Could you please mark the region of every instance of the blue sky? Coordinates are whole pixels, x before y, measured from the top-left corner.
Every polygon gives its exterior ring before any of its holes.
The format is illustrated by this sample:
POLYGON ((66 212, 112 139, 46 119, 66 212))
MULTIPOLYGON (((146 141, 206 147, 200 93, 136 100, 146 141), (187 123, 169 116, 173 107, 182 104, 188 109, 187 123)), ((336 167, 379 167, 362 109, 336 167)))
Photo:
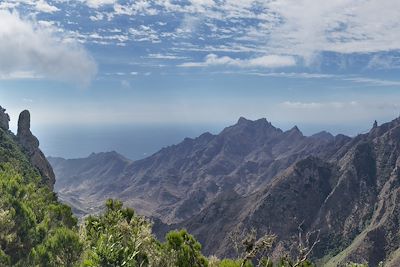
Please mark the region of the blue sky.
POLYGON ((323 129, 350 134, 356 134, 368 128, 374 119, 383 122, 397 117, 400 113, 400 2, 396 0, 335 0, 329 1, 307 0, 234 0, 190 0, 186 1, 160 0, 1 0, 0 5, 0 104, 6 108, 15 120, 19 111, 26 108, 30 109, 36 128, 60 125, 88 125, 189 124, 226 126, 233 123, 241 116, 253 119, 264 117, 284 129, 296 124, 307 133, 323 129))

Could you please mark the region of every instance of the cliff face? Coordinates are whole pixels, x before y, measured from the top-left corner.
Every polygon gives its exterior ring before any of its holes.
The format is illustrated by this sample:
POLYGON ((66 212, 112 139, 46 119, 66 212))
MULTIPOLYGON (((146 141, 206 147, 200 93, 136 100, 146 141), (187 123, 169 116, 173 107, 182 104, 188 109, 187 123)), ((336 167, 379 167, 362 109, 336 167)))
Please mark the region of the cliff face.
POLYGON ((38 169, 43 179, 43 183, 47 185, 52 191, 55 183, 55 176, 52 168, 42 151, 39 148, 39 142, 37 138, 33 135, 30 129, 30 114, 28 110, 23 110, 20 114, 18 121, 18 128, 17 135, 18 141, 21 145, 28 156, 32 165, 38 169))
POLYGON ((9 130, 9 123, 10 119, 9 115, 5 112, 7 110, 5 109, 0 106, 0 128, 4 129, 5 130, 9 130))

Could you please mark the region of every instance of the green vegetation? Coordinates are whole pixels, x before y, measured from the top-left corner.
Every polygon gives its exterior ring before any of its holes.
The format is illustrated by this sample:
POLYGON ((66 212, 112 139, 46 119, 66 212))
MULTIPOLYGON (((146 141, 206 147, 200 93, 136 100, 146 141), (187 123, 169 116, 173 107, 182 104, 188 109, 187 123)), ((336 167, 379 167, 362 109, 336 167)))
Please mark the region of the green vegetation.
POLYGON ((81 255, 82 247, 78 232, 77 220, 73 215, 70 208, 58 202, 55 194, 48 188, 40 183, 42 179, 37 170, 33 168, 12 134, 0 129, 0 266, 73 266, 81 255))
POLYGON ((267 255, 275 239, 275 235, 266 235, 256 240, 255 231, 251 231, 245 236, 237 239, 238 259, 219 259, 215 257, 206 258, 201 252, 201 244, 191 235, 184 230, 170 232, 166 235, 165 242, 159 242, 152 233, 152 223, 144 217, 136 215, 132 209, 123 207, 122 202, 115 200, 107 200, 104 214, 89 216, 80 226, 68 206, 59 203, 56 195, 44 184, 37 170, 32 167, 12 133, 0 129, 0 266, 42 266, 46 267, 71 266, 146 267, 250 267, 255 266, 274 267, 287 267, 291 266, 304 267, 315 266, 306 259, 309 253, 307 249, 300 248, 298 260, 292 260, 285 256, 280 261, 273 263, 271 259, 262 255, 267 255))

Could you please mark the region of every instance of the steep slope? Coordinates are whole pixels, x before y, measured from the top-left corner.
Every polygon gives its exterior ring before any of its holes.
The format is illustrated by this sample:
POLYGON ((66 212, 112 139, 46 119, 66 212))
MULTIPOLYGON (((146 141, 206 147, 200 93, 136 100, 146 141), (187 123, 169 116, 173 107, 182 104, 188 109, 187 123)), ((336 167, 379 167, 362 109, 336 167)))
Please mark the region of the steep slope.
MULTIPOLYGON (((50 252, 59 255, 67 251, 79 254, 81 249, 77 232, 77 219, 73 216, 70 208, 59 203, 56 196, 51 189, 53 185, 45 174, 52 169, 44 157, 39 159, 34 157, 27 151, 25 144, 21 142, 24 137, 16 136, 10 131, 8 126, 9 118, 4 109, 0 107, 0 266, 43 266, 42 262, 50 260, 50 252), (62 238, 64 242, 57 247, 54 246, 55 242, 62 238)), ((35 145, 31 151, 40 154, 39 148, 35 145)), ((22 129, 18 130, 29 130, 29 128, 22 129)))
MULTIPOLYGON (((240 118, 237 124, 225 129, 218 135, 204 134, 195 139, 186 139, 180 144, 165 148, 148 158, 134 162, 126 162, 113 172, 114 177, 107 181, 98 181, 104 186, 113 186, 100 194, 120 198, 143 214, 156 217, 155 229, 161 235, 169 229, 185 227, 204 244, 203 250, 207 254, 230 256, 234 253, 229 234, 235 231, 243 232, 255 227, 259 235, 272 232, 279 236, 273 254, 281 256, 283 251, 291 252, 297 244, 298 234, 313 233, 312 238, 319 232, 319 241, 313 251, 313 257, 328 266, 340 266, 349 261, 368 262, 370 266, 376 266, 382 261, 386 261, 388 266, 396 266, 400 260, 399 202, 400 178, 400 118, 379 126, 375 124, 369 133, 350 138, 342 135, 334 136, 324 132, 308 137, 303 136, 297 127, 285 132, 274 127, 264 119, 255 121, 240 118), (174 223, 168 226, 164 223, 174 223)), ((91 190, 94 184, 83 190, 94 199, 101 200, 101 195, 91 190)), ((92 160, 92 173, 101 166, 108 166, 105 162, 98 164, 92 160)), ((65 161, 57 159, 59 166, 65 167, 65 161)), ((75 179, 80 180, 81 174, 77 170, 75 179)), ((66 174, 64 180, 73 176, 66 174)), ((114 162, 118 155, 113 154, 114 162)))
POLYGON ((108 191, 121 191, 124 189, 117 186, 120 185, 112 182, 125 170, 125 168, 132 162, 121 155, 115 152, 95 154, 94 153, 87 158, 66 160, 67 159, 49 157, 48 159, 57 174, 57 181, 55 185, 55 189, 61 201, 67 203, 72 207, 75 214, 79 216, 99 211, 102 207, 105 200, 113 195, 108 195, 108 191), (98 196, 103 196, 99 203, 98 196))
POLYGON ((399 207, 400 178, 399 174, 400 154, 400 118, 379 127, 375 127, 367 134, 357 136, 332 155, 323 159, 316 157, 311 157, 298 161, 284 172, 276 177, 263 189, 248 197, 238 195, 225 199, 218 200, 178 227, 185 227, 196 235, 200 241, 206 242, 213 238, 221 241, 214 243, 206 243, 205 253, 216 252, 220 255, 232 255, 228 234, 237 228, 241 230, 255 228, 260 235, 269 232, 278 234, 278 242, 275 248, 276 255, 282 251, 291 251, 299 232, 299 227, 304 234, 320 231, 319 241, 314 250, 313 257, 325 261, 327 266, 340 266, 349 261, 368 262, 370 266, 376 266, 387 259, 387 266, 396 266, 400 259, 398 250, 400 246, 399 207))
MULTIPOLYGON (((227 128, 217 135, 206 133, 194 139, 187 138, 180 144, 164 148, 148 158, 134 162, 118 165, 119 170, 114 168, 111 175, 106 175, 108 166, 103 160, 90 157, 86 159, 68 161, 49 158, 57 173, 58 181, 56 187, 61 197, 69 203, 83 210, 87 210, 96 202, 101 203, 107 197, 119 198, 142 214, 158 217, 167 223, 176 223, 187 219, 200 211, 221 194, 232 190, 242 196, 251 194, 267 184, 277 174, 281 172, 298 160, 311 155, 318 155, 325 158, 333 154, 351 139, 345 136, 329 137, 326 133, 310 137, 304 136, 297 127, 285 132, 272 126, 266 119, 251 121, 241 117, 237 124, 227 128), (87 170, 81 170, 80 164, 91 167, 87 170), (79 186, 67 181, 79 181, 79 186), (71 169, 80 171, 71 173, 71 169), (91 203, 85 203, 89 198, 91 203)), ((114 162, 118 160, 119 155, 110 155, 109 161, 114 162)))

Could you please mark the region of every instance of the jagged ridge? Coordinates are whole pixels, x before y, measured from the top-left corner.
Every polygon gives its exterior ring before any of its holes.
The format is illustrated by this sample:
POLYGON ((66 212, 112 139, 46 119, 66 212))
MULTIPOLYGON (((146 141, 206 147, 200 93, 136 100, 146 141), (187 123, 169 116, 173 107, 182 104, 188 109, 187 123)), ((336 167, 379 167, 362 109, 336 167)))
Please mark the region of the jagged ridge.
MULTIPOLYGON (((106 166, 99 181, 101 185, 90 184, 91 175, 98 171, 95 159, 88 160, 92 164, 85 174, 88 184, 83 193, 90 196, 92 202, 100 201, 104 197, 119 197, 141 213, 159 218, 156 225, 160 233, 175 227, 185 227, 197 236, 204 245, 204 252, 220 255, 231 255, 232 247, 226 236, 237 227, 244 229, 254 227, 262 234, 271 231, 280 236, 275 250, 278 255, 284 250, 290 250, 293 239, 297 237, 299 224, 305 232, 321 230, 321 241, 315 249, 313 257, 333 266, 352 260, 359 262, 366 261, 375 267, 381 260, 390 259, 396 264, 398 257, 399 238, 398 225, 398 202, 399 178, 398 174, 400 135, 400 119, 379 126, 375 124, 369 133, 352 138, 342 135, 333 136, 325 131, 306 138, 296 126, 285 132, 273 126, 265 118, 254 122, 241 117, 237 124, 227 128, 217 135, 206 133, 194 139, 185 139, 182 143, 165 148, 145 159, 136 162, 124 161, 110 173, 106 166), (169 228, 162 223, 173 223, 169 228), (92 188, 100 191, 99 195, 92 188)), ((79 196, 72 186, 67 184, 59 189, 61 194, 79 196)), ((71 178, 62 171, 64 164, 54 165, 62 180, 71 178)), ((106 154, 111 158, 110 162, 118 162, 119 154, 106 154)), ((87 160, 83 159, 79 162, 85 168, 87 160)), ((78 182, 83 176, 77 173, 75 178, 78 182)), ((100 160, 102 168, 107 165, 100 160)), ((74 166, 73 161, 65 161, 74 166)), ((94 155, 101 158, 105 155, 94 155)))

